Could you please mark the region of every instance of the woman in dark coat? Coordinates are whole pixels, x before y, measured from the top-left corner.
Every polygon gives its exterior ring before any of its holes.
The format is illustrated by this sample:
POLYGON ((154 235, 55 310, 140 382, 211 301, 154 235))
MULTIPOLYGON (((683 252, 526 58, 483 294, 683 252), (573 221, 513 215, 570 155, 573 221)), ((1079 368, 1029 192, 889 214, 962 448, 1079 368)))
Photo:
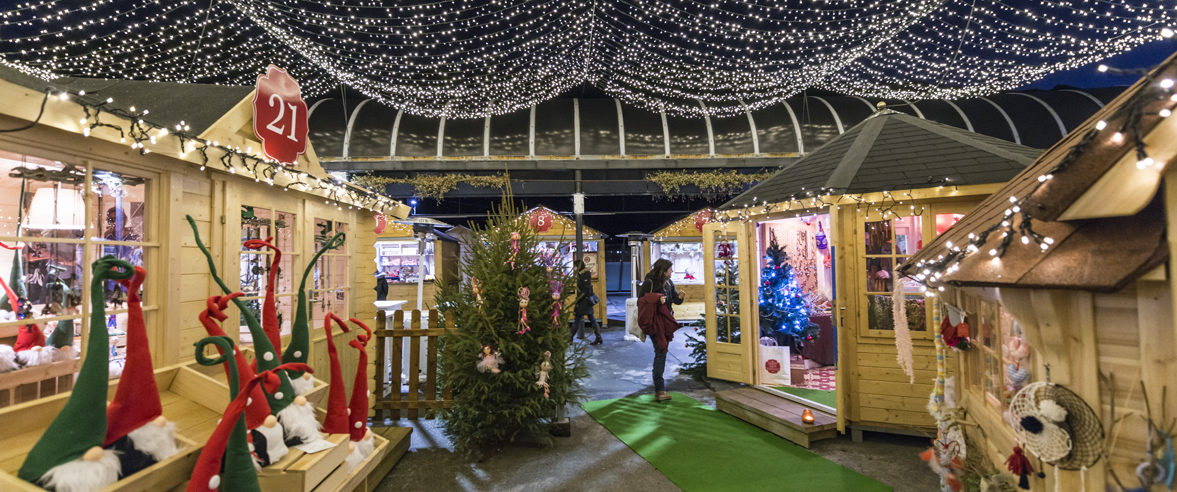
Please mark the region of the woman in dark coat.
POLYGON ((597 345, 603 343, 599 330, 599 325, 594 315, 594 304, 591 299, 594 294, 591 275, 582 260, 576 262, 577 276, 577 298, 574 313, 574 336, 578 336, 584 341, 586 333, 585 334, 584 318, 587 317, 594 331, 595 339, 590 345, 597 345))
MULTIPOLYGON (((666 259, 659 259, 653 265, 650 271, 646 275, 638 291, 638 300, 642 299, 645 295, 651 293, 664 295, 665 300, 664 304, 673 316, 673 305, 683 303, 684 297, 678 292, 670 279, 672 272, 672 263, 666 259)), ((653 381, 657 400, 662 401, 671 399, 670 395, 665 391, 665 383, 663 377, 667 350, 659 347, 658 342, 651 337, 655 353, 653 364, 653 381)), ((639 308, 638 319, 643 319, 641 310, 648 309, 639 301, 639 308)))

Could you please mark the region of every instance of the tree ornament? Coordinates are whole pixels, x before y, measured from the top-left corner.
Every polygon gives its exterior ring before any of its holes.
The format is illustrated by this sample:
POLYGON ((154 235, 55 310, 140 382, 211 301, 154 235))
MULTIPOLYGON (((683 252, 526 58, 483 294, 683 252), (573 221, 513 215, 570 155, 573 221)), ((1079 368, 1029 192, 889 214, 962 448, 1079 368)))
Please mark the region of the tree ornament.
POLYGON ((481 351, 481 356, 476 366, 479 371, 484 373, 488 371, 494 374, 501 373, 500 366, 505 362, 498 350, 491 345, 483 345, 481 351))
POLYGON ((514 231, 510 233, 510 242, 511 254, 508 260, 508 262, 513 270, 514 269, 517 256, 520 250, 521 238, 520 233, 514 231))
POLYGON ((475 299, 476 306, 481 307, 483 303, 482 290, 482 284, 477 278, 473 277, 471 279, 471 288, 474 295, 475 299))
POLYGON ((549 375, 553 367, 550 360, 551 355, 551 351, 544 351, 544 361, 541 363, 537 372, 538 380, 535 386, 544 388, 544 397, 549 398, 550 388, 548 382, 549 375))
POLYGON ((519 298, 520 316, 519 323, 520 329, 514 334, 523 334, 530 331, 530 326, 528 325, 527 310, 529 303, 529 299, 530 289, 527 287, 521 287, 519 290, 519 298))
POLYGON ((552 280, 549 282, 551 290, 551 296, 553 301, 553 312, 551 316, 551 321, 554 326, 557 323, 560 315, 561 295, 562 297, 563 282, 558 280, 552 280))

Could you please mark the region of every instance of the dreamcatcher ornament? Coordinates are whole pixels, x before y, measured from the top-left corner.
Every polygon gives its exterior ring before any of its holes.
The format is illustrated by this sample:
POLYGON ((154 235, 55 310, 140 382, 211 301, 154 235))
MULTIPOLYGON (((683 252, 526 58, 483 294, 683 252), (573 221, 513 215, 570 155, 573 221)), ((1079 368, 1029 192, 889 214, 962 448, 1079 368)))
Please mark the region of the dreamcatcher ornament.
POLYGON ((1010 471, 1021 476, 1019 487, 1029 489, 1028 476, 1032 471, 1022 450, 1037 457, 1055 467, 1055 491, 1059 490, 1058 470, 1079 470, 1084 491, 1086 470, 1102 457, 1104 450, 1104 430, 1101 420, 1080 396, 1060 385, 1048 381, 1028 384, 1016 394, 1010 402, 1009 421, 1021 446, 1014 448, 1014 452, 1007 461, 1010 471))

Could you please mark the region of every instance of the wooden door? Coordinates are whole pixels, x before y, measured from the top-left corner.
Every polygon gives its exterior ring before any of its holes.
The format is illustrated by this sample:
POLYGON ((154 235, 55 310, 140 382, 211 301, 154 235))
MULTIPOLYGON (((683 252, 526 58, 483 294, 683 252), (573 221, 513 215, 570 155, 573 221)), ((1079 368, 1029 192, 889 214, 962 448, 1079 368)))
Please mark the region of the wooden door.
POLYGON ((748 248, 751 243, 750 224, 742 222, 714 223, 704 225, 704 282, 707 341, 707 368, 709 377, 754 385, 754 364, 753 353, 756 346, 756 337, 750 334, 756 333, 751 284, 746 280, 749 268, 754 262, 750 261, 748 248))

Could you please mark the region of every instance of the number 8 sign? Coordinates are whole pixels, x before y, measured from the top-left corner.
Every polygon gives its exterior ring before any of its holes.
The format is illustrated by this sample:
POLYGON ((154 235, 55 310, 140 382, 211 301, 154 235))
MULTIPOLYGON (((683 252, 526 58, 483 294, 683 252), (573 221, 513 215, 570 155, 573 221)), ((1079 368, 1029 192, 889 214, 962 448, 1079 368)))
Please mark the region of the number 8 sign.
POLYGON ((265 74, 258 77, 253 105, 253 124, 255 135, 261 140, 263 153, 267 159, 293 165, 296 161, 298 156, 305 153, 308 133, 307 118, 307 106, 301 95, 299 84, 284 70, 274 65, 269 65, 265 74))
POLYGON ((542 233, 551 228, 553 222, 553 218, 551 214, 545 210, 539 210, 532 214, 529 221, 531 227, 535 230, 542 233))

